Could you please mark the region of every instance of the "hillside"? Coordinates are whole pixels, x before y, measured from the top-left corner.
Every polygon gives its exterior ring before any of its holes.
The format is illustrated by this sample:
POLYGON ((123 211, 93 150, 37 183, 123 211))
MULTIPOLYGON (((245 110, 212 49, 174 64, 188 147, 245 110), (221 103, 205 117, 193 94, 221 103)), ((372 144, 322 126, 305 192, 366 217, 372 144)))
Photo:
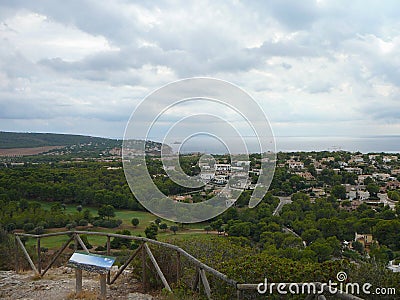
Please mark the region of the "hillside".
POLYGON ((107 143, 114 143, 119 142, 115 140, 97 137, 86 136, 80 135, 64 134, 44 133, 28 133, 6 132, 0 132, 0 149, 25 148, 29 148, 49 146, 69 146, 83 144, 96 143, 100 144, 107 143))

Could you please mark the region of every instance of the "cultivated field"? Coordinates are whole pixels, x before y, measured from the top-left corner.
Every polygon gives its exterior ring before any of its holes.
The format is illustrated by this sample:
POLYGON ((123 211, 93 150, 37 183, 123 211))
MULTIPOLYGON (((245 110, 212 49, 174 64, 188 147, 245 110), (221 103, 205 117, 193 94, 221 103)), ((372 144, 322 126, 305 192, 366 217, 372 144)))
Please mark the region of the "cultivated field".
POLYGON ((0 149, 0 156, 24 156, 35 155, 49 151, 55 149, 63 148, 65 146, 42 146, 44 147, 24 148, 18 148, 4 149, 0 149))

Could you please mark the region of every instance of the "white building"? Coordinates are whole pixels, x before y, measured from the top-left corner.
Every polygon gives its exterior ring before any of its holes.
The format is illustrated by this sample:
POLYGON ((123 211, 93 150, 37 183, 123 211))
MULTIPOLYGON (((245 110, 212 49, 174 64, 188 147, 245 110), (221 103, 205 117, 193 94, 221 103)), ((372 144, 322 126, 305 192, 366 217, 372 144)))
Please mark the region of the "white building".
POLYGON ((200 178, 204 181, 209 181, 213 179, 215 175, 214 173, 202 172, 200 174, 200 178))
POLYGON ((223 185, 227 183, 227 177, 223 175, 216 175, 215 177, 214 175, 213 182, 217 184, 223 185))
POLYGON ((290 169, 294 169, 299 170, 304 168, 304 163, 299 161, 289 160, 288 159, 287 163, 290 169))
POLYGON ((229 173, 231 170, 231 165, 229 164, 215 164, 214 166, 216 173, 229 173))
POLYGON ((357 167, 347 167, 343 169, 345 170, 345 171, 350 173, 359 174, 357 175, 362 175, 362 169, 357 167))

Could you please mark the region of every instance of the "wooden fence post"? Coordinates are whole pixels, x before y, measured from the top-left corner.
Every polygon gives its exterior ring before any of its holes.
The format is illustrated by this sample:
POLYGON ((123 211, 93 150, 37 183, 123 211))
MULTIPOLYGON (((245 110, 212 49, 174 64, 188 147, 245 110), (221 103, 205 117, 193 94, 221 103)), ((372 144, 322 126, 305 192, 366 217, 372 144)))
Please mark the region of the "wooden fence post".
POLYGON ((199 272, 200 274, 201 279, 203 284, 204 289, 208 299, 211 299, 211 291, 208 280, 207 279, 204 269, 200 268, 199 272))
MULTIPOLYGON (((147 290, 147 286, 146 269, 146 251, 145 247, 142 247, 142 281, 144 289, 145 292, 147 290)), ((145 243, 141 244, 144 245, 145 245, 145 243)))
POLYGON ((86 246, 80 237, 79 234, 75 234, 75 241, 76 241, 80 244, 82 248, 86 253, 90 253, 86 246))
POLYGON ((19 271, 19 257, 18 253, 19 251, 19 247, 16 235, 14 238, 15 242, 15 271, 18 275, 19 271))
POLYGON ((29 255, 25 247, 19 237, 20 236, 16 236, 17 241, 23 251, 23 252, 29 263, 32 269, 36 274, 40 275, 40 274, 37 269, 35 265, 29 255))
MULTIPOLYGON (((110 240, 110 236, 107 236, 107 254, 109 257, 111 253, 110 240)), ((107 283, 110 284, 110 271, 108 271, 107 274, 107 283)))
POLYGON ((115 281, 131 262, 136 256, 140 251, 142 247, 143 244, 140 246, 135 251, 128 259, 118 270, 117 274, 114 277, 110 282, 110 284, 113 284, 115 281))
POLYGON ((100 274, 100 298, 102 299, 106 299, 106 274, 100 274))
POLYGON ((64 244, 59 250, 55 256, 53 258, 49 264, 44 270, 41 275, 42 277, 47 272, 57 259, 62 253, 72 240, 74 237, 75 236, 71 236, 68 240, 68 241, 64 243, 64 244))
POLYGON ((37 268, 40 275, 41 273, 41 248, 40 237, 38 237, 37 240, 37 253, 38 257, 37 268))
POLYGON ((78 245, 77 237, 76 233, 73 233, 74 243, 74 252, 76 252, 78 248, 77 243, 78 245))
POLYGON ((78 294, 82 292, 82 270, 77 268, 75 269, 76 283, 76 293, 78 294))
POLYGON ((199 269, 200 268, 196 267, 194 281, 193 280, 193 285, 192 287, 193 291, 196 291, 198 289, 199 283, 199 269))
POLYGON ((165 287, 168 291, 172 292, 172 290, 169 285, 162 271, 152 253, 150 249, 147 244, 144 244, 144 247, 150 259, 153 264, 154 268, 155 268, 157 273, 165 287))
POLYGON ((239 289, 236 290, 237 296, 237 300, 239 300, 243 299, 243 291, 239 289))
POLYGON ((178 282, 180 278, 181 261, 180 253, 179 251, 176 251, 177 255, 176 268, 177 268, 176 273, 176 278, 177 276, 176 282, 178 282))

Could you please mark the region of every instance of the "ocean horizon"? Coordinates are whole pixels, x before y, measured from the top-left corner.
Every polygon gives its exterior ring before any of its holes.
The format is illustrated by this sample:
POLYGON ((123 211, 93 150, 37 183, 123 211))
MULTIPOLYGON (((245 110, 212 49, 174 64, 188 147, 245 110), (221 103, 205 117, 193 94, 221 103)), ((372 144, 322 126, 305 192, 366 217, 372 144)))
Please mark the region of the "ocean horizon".
MULTIPOLYGON (((277 152, 293 152, 304 151, 308 152, 317 151, 343 151, 367 153, 400 153, 400 136, 378 136, 356 137, 334 137, 330 136, 318 137, 281 136, 280 136, 275 137, 275 147, 277 152)), ((216 154, 231 153, 235 153, 235 150, 228 151, 227 146, 215 140, 198 139, 180 144, 171 145, 175 152, 180 149, 180 153, 191 153, 195 152, 216 154)), ((246 143, 249 153, 253 153, 260 152, 256 137, 245 137, 246 143)), ((272 142, 270 140, 271 148, 266 150, 274 151, 272 142)), ((231 139, 228 144, 234 145, 231 139)))

